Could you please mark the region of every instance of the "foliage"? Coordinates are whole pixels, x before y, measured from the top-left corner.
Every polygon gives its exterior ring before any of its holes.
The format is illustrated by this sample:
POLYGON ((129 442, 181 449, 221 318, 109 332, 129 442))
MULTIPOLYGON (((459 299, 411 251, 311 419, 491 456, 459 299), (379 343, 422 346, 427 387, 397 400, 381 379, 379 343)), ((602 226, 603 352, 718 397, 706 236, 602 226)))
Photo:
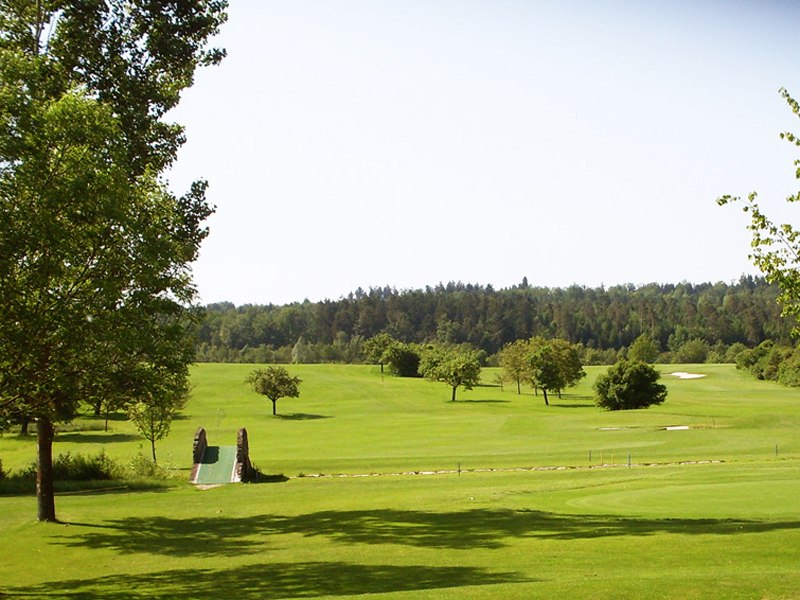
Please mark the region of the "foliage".
POLYGON ((201 222, 212 212, 205 199, 205 182, 196 182, 182 198, 172 194, 160 175, 172 162, 183 139, 182 128, 164 122, 163 115, 177 104, 181 91, 191 84, 196 66, 218 62, 222 53, 203 48, 224 18, 224 1, 204 0, 176 3, 134 2, 0 2, 0 258, 0 399, 20 415, 36 419, 39 445, 38 496, 40 520, 55 521, 52 469, 53 422, 71 420, 81 402, 95 403, 100 396, 144 398, 171 381, 185 384, 193 350, 184 333, 192 314, 185 309, 194 297, 190 267, 206 234, 201 222), (169 373, 169 382, 141 375, 145 373, 169 373))
MULTIPOLYGON (((737 202, 744 204, 741 209, 751 217, 748 229, 752 234, 750 261, 759 268, 769 282, 777 285, 780 290, 779 299, 783 306, 783 315, 792 317, 796 322, 800 317, 800 231, 790 224, 776 224, 763 211, 757 201, 757 192, 752 192, 745 200, 729 195, 722 196, 717 202, 721 205, 737 202)), ((785 89, 781 89, 780 93, 794 114, 800 118, 800 104, 785 89)), ((800 137, 791 132, 784 132, 779 137, 800 148, 800 137)), ((794 159, 795 178, 800 179, 800 159, 794 159)), ((787 202, 793 203, 800 201, 800 192, 786 197, 787 202)), ((795 332, 800 334, 800 328, 796 327, 795 332)))
POLYGON ((660 349, 653 339, 648 334, 641 334, 631 345, 628 350, 627 358, 630 360, 650 363, 654 363, 657 359, 660 353, 660 349))
POLYGON ((792 320, 781 318, 777 286, 766 283, 763 279, 744 276, 736 283, 674 284, 597 288, 573 286, 568 288, 514 287, 503 289, 455 282, 422 289, 398 291, 387 287, 360 291, 338 300, 262 306, 221 303, 207 305, 204 324, 198 332, 200 360, 212 362, 243 362, 290 363, 285 357, 302 334, 310 350, 307 362, 356 362, 357 353, 348 347, 384 332, 400 342, 424 344, 443 336, 454 344, 467 343, 492 355, 515 341, 533 337, 558 338, 583 347, 583 364, 614 364, 620 351, 634 343, 644 333, 660 348, 667 349, 670 337, 680 329, 676 340, 702 339, 712 346, 720 340, 726 348, 737 342, 751 347, 767 339, 789 343, 792 320), (337 344, 337 337, 343 335, 349 340, 347 348, 337 344))
POLYGON ((382 374, 384 371, 384 365, 388 360, 388 350, 396 342, 392 336, 385 332, 381 332, 365 341, 363 349, 364 357, 370 364, 379 364, 382 374))
POLYGON ((271 366, 264 369, 257 369, 250 373, 245 380, 246 383, 252 386, 253 390, 257 393, 265 396, 271 400, 272 404, 273 415, 277 415, 276 404, 279 399, 285 397, 299 397, 299 385, 302 381, 299 377, 291 376, 285 368, 278 366, 271 366))
POLYGON ((608 410, 622 410, 646 408, 650 406, 663 403, 667 396, 667 387, 656 382, 660 379, 660 373, 654 368, 646 363, 623 360, 608 369, 607 373, 599 375, 594 385, 595 395, 595 401, 597 405, 608 410))
POLYGON ((166 437, 169 433, 172 422, 180 410, 184 408, 187 399, 188 387, 186 380, 180 377, 177 381, 173 381, 174 375, 166 373, 154 377, 156 381, 147 395, 138 397, 128 406, 128 415, 140 433, 150 442, 153 463, 157 463, 156 448, 156 442, 166 437))
POLYGON ((521 395, 521 382, 527 379, 530 368, 530 362, 529 358, 530 348, 529 344, 527 340, 517 340, 504 346, 500 353, 500 365, 507 379, 516 383, 517 393, 521 395))
POLYGON ((469 391, 480 382, 481 366, 479 352, 469 348, 439 345, 433 345, 425 348, 421 356, 419 368, 422 376, 432 381, 444 382, 452 388, 451 401, 455 401, 457 389, 461 387, 469 391))
POLYGON ((382 356, 387 365, 390 374, 401 377, 420 377, 420 348, 416 345, 396 341, 389 345, 382 356))
POLYGON ((708 345, 704 340, 696 339, 692 339, 683 343, 675 352, 673 360, 680 363, 688 363, 697 364, 706 362, 710 350, 708 345))

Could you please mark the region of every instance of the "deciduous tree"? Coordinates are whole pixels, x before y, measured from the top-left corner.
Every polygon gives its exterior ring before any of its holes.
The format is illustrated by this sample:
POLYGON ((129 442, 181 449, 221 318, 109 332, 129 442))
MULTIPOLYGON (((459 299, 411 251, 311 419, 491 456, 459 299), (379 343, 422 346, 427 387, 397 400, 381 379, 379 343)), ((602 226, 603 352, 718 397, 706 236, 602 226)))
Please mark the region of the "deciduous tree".
POLYGON ((372 364, 380 364, 380 373, 384 373, 384 365, 387 361, 387 351, 395 342, 394 338, 388 333, 382 332, 366 340, 363 345, 364 356, 366 360, 372 364))
POLYGON ((279 399, 285 397, 299 397, 299 385, 302 381, 299 377, 291 376, 285 368, 278 366, 272 366, 265 369, 253 370, 244 382, 250 384, 255 392, 265 396, 271 400, 272 404, 272 412, 273 416, 277 415, 276 404, 279 399))
POLYGON ((430 346, 423 351, 420 363, 420 373, 429 380, 443 382, 449 385, 452 391, 451 400, 455 402, 457 389, 461 387, 470 390, 480 382, 481 367, 479 354, 476 350, 453 346, 430 346))
MULTIPOLYGON (((781 291, 779 298, 782 304, 784 315, 790 316, 796 320, 800 317, 800 231, 790 224, 777 224, 771 220, 761 208, 757 200, 757 193, 753 192, 745 199, 729 195, 722 196, 716 201, 721 205, 737 202, 742 204, 742 210, 750 215, 749 229, 752 235, 750 260, 762 271, 768 281, 778 285, 781 291)), ((791 96, 787 90, 781 88, 780 93, 796 116, 800 117, 800 103, 791 96)), ((800 136, 792 132, 784 132, 779 137, 800 148, 800 136)), ((800 191, 787 197, 787 202, 794 203, 800 201, 800 191)), ((800 179, 800 159, 794 159, 795 178, 800 179)), ((800 327, 795 326, 795 334, 800 333, 800 327)))
POLYGON ((0 323, 0 402, 37 422, 37 491, 39 520, 56 521, 52 471, 53 423, 72 419, 80 402, 119 392, 113 372, 166 374, 167 380, 147 376, 136 381, 134 397, 144 401, 184 385, 193 351, 186 337, 187 307, 194 297, 190 268, 206 232, 202 223, 212 211, 205 199, 205 184, 197 181, 183 197, 173 196, 159 176, 174 159, 183 138, 181 127, 163 122, 164 113, 177 104, 182 90, 191 84, 196 66, 217 62, 222 53, 205 49, 205 42, 224 19, 224 1, 194 0, 179 2, 61 0, 57 2, 0 0, 0 323))
POLYGON ((528 378, 528 374, 530 369, 530 363, 529 359, 530 347, 527 340, 516 340, 503 347, 500 354, 500 365, 506 375, 508 380, 515 382, 518 394, 521 394, 521 382, 528 378))

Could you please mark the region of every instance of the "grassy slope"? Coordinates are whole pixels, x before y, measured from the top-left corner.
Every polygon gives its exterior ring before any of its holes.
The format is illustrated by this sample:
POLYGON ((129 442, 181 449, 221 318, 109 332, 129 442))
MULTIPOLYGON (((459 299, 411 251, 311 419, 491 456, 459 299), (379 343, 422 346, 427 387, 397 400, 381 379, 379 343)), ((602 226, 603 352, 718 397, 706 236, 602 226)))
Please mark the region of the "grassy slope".
MULTIPOLYGON (((800 587, 800 527, 797 429, 800 413, 797 391, 751 380, 728 366, 676 367, 709 374, 706 379, 681 381, 665 377, 671 393, 664 406, 625 413, 604 413, 591 406, 590 380, 547 409, 540 398, 487 386, 459 395, 466 402, 450 403, 444 385, 384 378, 370 367, 303 366, 291 369, 304 379, 301 398, 279 401, 278 411, 291 418, 272 419, 268 404, 240 384, 250 366, 199 365, 194 372, 195 393, 186 414, 158 450, 186 470, 195 426, 206 425, 212 444, 229 444, 240 424, 249 427, 252 459, 270 473, 363 473, 456 468, 562 465, 583 467, 564 470, 350 478, 294 478, 284 483, 226 487, 200 492, 185 484, 164 492, 59 496, 56 508, 70 526, 35 524, 32 498, 0 498, 0 590, 9 594, 77 596, 89 598, 220 597, 220 590, 235 590, 239 598, 311 597, 374 593, 382 597, 495 598, 550 597, 791 598, 800 587), (587 469, 590 449, 594 462, 626 462, 629 451, 634 463, 723 459, 719 464, 587 469), (664 431, 669 424, 698 427, 687 431, 664 431)), ((115 423, 112 432, 62 435, 56 451, 95 452, 100 446, 120 457, 135 452, 140 443, 124 423, 115 423)), ((30 461, 31 442, 7 436, 0 441, 3 463, 30 461)))

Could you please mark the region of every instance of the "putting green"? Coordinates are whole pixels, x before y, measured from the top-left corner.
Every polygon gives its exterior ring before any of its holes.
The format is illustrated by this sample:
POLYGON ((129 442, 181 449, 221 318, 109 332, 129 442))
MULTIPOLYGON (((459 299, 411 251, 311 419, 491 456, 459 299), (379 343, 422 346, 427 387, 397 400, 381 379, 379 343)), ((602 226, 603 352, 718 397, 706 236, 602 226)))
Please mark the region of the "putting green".
POLYGON ((197 475, 196 483, 201 484, 215 484, 230 483, 232 480, 236 455, 236 446, 210 446, 206 448, 200 463, 197 475))

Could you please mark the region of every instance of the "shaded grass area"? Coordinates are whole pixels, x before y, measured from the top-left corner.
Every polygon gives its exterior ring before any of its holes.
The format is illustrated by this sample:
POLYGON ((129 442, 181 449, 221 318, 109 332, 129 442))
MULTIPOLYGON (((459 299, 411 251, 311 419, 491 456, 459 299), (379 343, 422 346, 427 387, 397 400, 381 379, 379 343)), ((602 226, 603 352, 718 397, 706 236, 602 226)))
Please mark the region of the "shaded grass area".
POLYGON ((532 538, 563 541, 623 536, 652 536, 664 534, 733 536, 787 530, 800 530, 800 519, 788 521, 764 521, 740 519, 661 519, 597 515, 554 513, 546 511, 474 509, 442 513, 421 511, 384 509, 350 511, 344 510, 324 511, 292 516, 284 515, 254 515, 242 518, 216 518, 174 519, 166 517, 131 518, 99 524, 71 522, 65 524, 81 529, 55 541, 65 546, 112 550, 121 554, 148 553, 187 557, 233 557, 259 553, 264 549, 263 536, 295 534, 305 537, 324 537, 339 544, 402 545, 452 550, 503 549, 511 538, 532 538))
POLYGON ((362 565, 343 562, 271 562, 250 564, 245 567, 218 570, 198 569, 178 569, 148 574, 73 579, 19 590, 10 589, 5 593, 10 597, 38 598, 129 599, 173 598, 184 599, 232 597, 251 599, 299 598, 329 596, 351 596, 392 592, 419 592, 447 588, 461 588, 478 585, 482 586, 524 581, 519 575, 512 573, 496 573, 473 567, 449 567, 378 565, 362 565))
POLYGON ((167 494, 124 494, 113 498, 82 496, 61 498, 66 525, 34 525, 14 512, 24 499, 6 499, 0 530, 9 557, 36 555, 37 562, 0 562, 0 593, 20 598, 183 598, 208 597, 268 598, 347 597, 378 593, 388 598, 551 598, 555 595, 578 598, 790 597, 800 583, 800 516, 791 501, 800 491, 793 463, 658 468, 633 471, 474 474, 462 477, 315 480, 297 479, 280 486, 231 486, 200 492, 181 485, 167 494), (736 501, 718 506, 716 497, 736 486, 736 501), (764 480, 780 482, 777 496, 764 493, 764 480), (659 509, 651 510, 652 494, 659 494, 659 509))

